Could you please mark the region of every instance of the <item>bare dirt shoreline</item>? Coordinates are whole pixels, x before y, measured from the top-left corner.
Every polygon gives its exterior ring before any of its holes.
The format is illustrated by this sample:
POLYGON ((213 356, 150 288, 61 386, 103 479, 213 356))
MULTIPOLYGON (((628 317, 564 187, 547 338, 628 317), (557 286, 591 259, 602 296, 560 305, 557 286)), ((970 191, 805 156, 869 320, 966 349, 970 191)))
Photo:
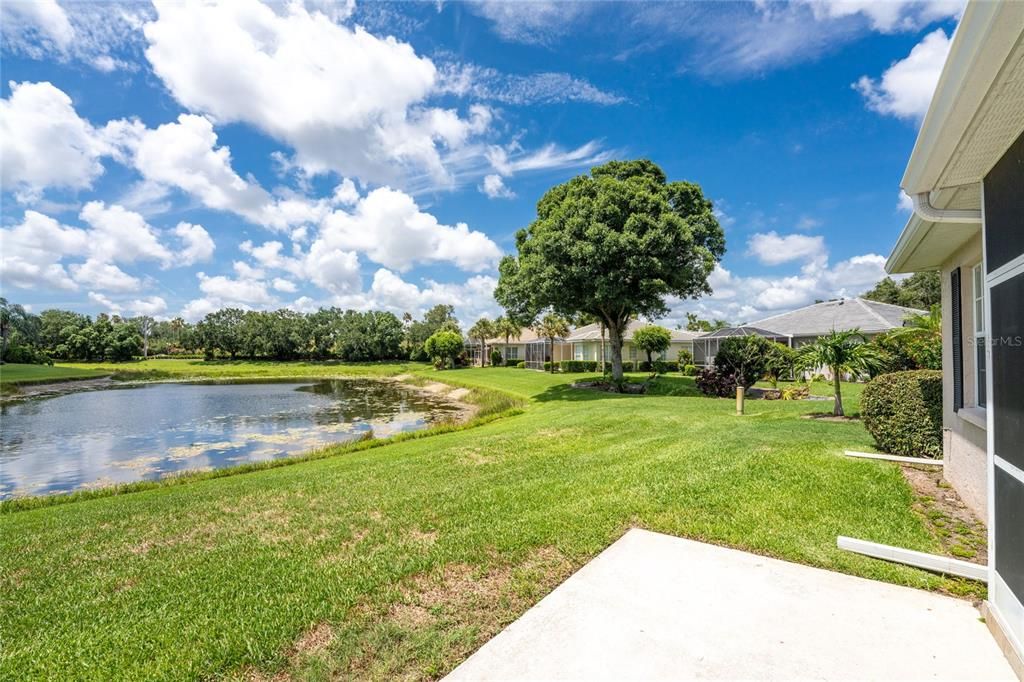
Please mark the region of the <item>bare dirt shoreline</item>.
POLYGON ((4 403, 39 397, 51 397, 73 392, 97 390, 110 387, 123 382, 115 382, 110 376, 91 379, 69 380, 47 383, 37 383, 21 384, 15 386, 17 392, 3 397, 4 403))

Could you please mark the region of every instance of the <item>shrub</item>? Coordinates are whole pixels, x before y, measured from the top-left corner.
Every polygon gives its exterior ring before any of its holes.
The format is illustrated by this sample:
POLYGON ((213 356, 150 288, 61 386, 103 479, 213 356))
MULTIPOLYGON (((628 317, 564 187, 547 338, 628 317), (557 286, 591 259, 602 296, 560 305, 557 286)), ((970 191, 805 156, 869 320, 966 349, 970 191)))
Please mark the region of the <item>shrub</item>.
POLYGON ((729 397, 735 395, 737 380, 734 374, 726 372, 722 372, 714 368, 701 370, 697 373, 695 382, 698 389, 705 395, 717 397, 729 397))
POLYGON ((550 361, 545 361, 543 365, 543 370, 546 372, 550 372, 552 369, 552 362, 550 361))
POLYGON ((684 348, 681 348, 678 353, 677 361, 680 367, 684 367, 687 365, 693 365, 694 359, 692 352, 684 348))
POLYGON ((519 361, 519 362, 515 364, 516 368, 525 369, 526 367, 526 362, 524 361, 519 361))
POLYGON ((715 358, 715 367, 720 373, 734 376, 739 385, 746 387, 753 386, 764 374, 772 342, 761 336, 755 334, 747 336, 735 336, 724 339, 721 343, 715 358))
POLYGON ((638 364, 631 361, 622 361, 622 368, 623 372, 631 372, 636 371, 636 365, 638 364))
POLYGON ((810 389, 808 385, 797 385, 783 390, 781 397, 784 400, 800 400, 807 399, 810 394, 810 389))
POLYGON ((871 433, 880 449, 896 455, 916 457, 937 458, 942 457, 942 373, 935 370, 915 370, 885 374, 874 378, 865 386, 861 399, 862 418, 867 429, 871 433))
POLYGON ((491 349, 490 358, 491 365, 496 367, 502 365, 504 361, 502 354, 499 350, 495 349, 491 349))
POLYGON ((598 363, 595 361, 571 360, 567 360, 558 362, 560 371, 567 373, 593 372, 597 370, 598 363))
POLYGON ((679 371, 679 362, 658 360, 653 362, 653 371, 659 374, 663 374, 679 371))
POLYGON ((787 345, 770 340, 765 363, 765 375, 771 384, 773 388, 777 387, 777 383, 780 378, 791 377, 795 371, 796 357, 796 352, 787 345))
POLYGON ((692 364, 685 364, 682 368, 681 372, 685 376, 696 376, 698 371, 696 366, 692 364))

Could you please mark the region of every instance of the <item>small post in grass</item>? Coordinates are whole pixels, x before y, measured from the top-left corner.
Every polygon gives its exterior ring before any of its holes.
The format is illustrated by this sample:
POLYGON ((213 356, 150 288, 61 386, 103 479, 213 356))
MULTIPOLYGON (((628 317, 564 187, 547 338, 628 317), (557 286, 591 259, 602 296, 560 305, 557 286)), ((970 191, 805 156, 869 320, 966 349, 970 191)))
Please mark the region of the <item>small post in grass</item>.
POLYGON ((744 401, 745 391, 744 387, 738 385, 736 388, 736 414, 740 416, 744 415, 744 401))

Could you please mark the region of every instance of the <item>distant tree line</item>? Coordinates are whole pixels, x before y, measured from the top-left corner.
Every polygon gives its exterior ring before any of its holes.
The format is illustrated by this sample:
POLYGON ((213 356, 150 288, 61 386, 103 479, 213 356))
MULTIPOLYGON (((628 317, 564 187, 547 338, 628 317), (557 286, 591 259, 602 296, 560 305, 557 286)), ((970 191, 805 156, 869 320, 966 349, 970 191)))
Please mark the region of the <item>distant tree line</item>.
POLYGON ((941 283, 938 271, 923 271, 914 274, 898 283, 890 277, 886 277, 868 291, 861 296, 869 300, 923 310, 930 310, 932 306, 941 303, 941 283))
POLYGON ((201 356, 207 358, 289 360, 339 360, 353 362, 405 359, 428 360, 424 345, 435 332, 444 331, 463 337, 451 305, 438 305, 428 311, 420 321, 406 313, 401 319, 391 312, 343 310, 331 307, 304 314, 292 310, 258 311, 227 308, 212 312, 194 324, 180 318, 157 320, 148 316, 126 317, 104 314, 93 317, 68 310, 48 309, 34 315, 21 306, 0 298, 0 333, 3 362, 38 363, 75 360, 119 362, 147 356, 201 356))

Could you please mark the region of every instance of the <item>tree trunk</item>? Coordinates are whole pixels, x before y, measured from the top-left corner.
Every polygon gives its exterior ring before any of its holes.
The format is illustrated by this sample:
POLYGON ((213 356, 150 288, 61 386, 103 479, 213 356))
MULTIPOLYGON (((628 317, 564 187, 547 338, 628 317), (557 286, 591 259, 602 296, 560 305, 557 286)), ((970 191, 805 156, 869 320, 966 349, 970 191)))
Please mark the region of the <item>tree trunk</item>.
POLYGON ((485 365, 486 349, 486 345, 483 338, 481 338, 481 354, 480 365, 482 369, 485 365))
POLYGON ((606 372, 606 359, 605 326, 603 322, 599 323, 600 328, 601 348, 600 347, 601 372, 603 376, 606 372))
POLYGON ((841 388, 839 368, 837 367, 832 367, 833 373, 834 395, 834 409, 833 414, 840 417, 845 416, 842 403, 841 388))
POLYGON ((622 357, 622 336, 618 325, 609 325, 609 333, 612 355, 611 361, 612 367, 612 380, 617 383, 621 382, 623 378, 622 357))

